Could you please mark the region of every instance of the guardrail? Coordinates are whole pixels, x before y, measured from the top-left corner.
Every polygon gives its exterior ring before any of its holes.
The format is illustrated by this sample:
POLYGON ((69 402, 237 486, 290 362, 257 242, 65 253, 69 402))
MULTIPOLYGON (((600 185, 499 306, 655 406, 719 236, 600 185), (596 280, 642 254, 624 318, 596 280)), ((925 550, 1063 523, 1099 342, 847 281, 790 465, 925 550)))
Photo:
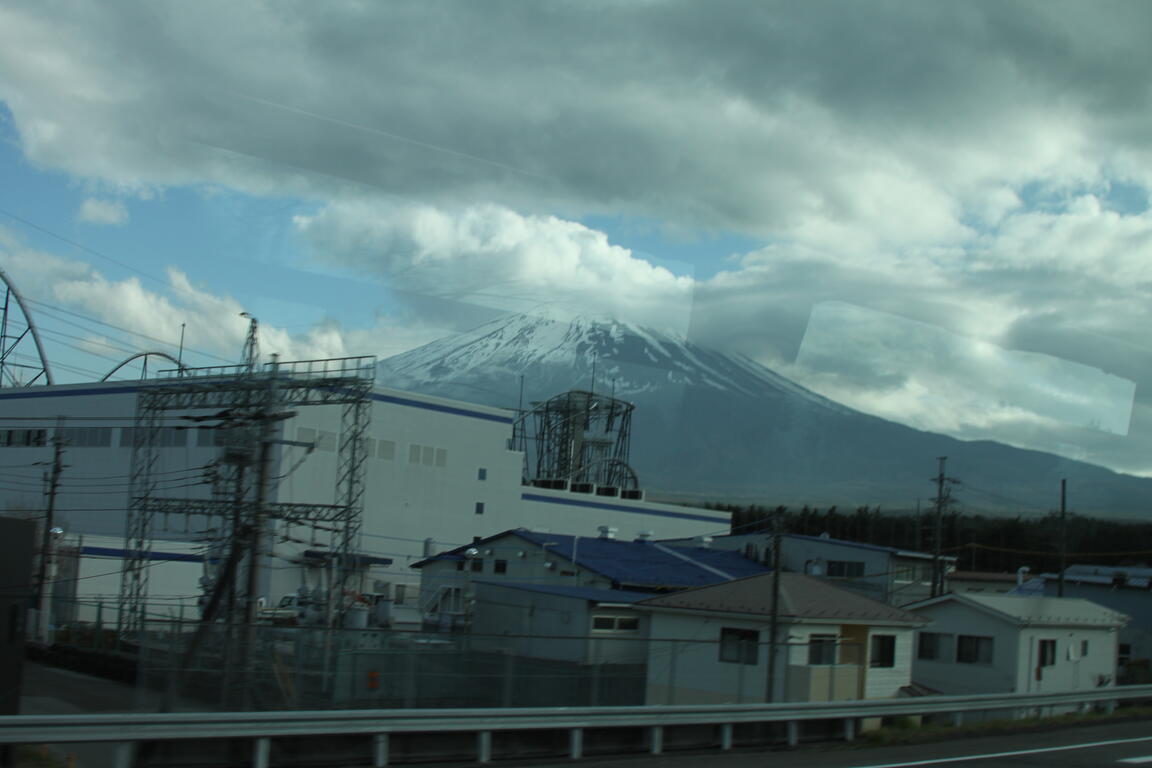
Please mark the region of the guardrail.
POLYGON ((282 737, 357 735, 373 737, 371 764, 378 768, 389 765, 389 736, 400 734, 474 733, 476 761, 486 763, 493 759, 492 736, 496 732, 550 730, 568 732, 568 757, 575 759, 583 757, 585 729, 647 728, 649 753, 662 753, 665 728, 681 726, 717 726, 715 746, 724 751, 733 748, 733 726, 750 723, 786 723, 788 744, 797 745, 802 722, 840 721, 846 741, 855 738, 857 719, 891 716, 950 714, 955 725, 961 723, 965 713, 993 710, 1031 711, 1064 705, 1103 703, 1110 712, 1119 700, 1152 699, 1152 684, 1055 693, 940 696, 857 701, 727 705, 695 705, 505 709, 365 710, 196 713, 141 713, 76 715, 0 716, 0 744, 52 744, 114 741, 121 745, 114 768, 131 768, 138 742, 251 739, 253 768, 268 768, 272 739, 282 737), (132 734, 133 741, 124 741, 125 734, 132 734))

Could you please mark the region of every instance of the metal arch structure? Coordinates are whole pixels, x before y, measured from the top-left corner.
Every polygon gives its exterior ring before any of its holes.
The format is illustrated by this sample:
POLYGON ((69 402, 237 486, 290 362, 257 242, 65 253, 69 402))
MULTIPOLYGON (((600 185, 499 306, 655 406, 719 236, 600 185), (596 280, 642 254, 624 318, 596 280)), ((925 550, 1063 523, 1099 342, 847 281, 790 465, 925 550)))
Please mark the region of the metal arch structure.
POLYGON ((0 387, 32 386, 38 383, 50 385, 54 383, 47 357, 37 329, 22 296, 4 270, 0 269, 0 278, 4 285, 4 298, 0 320, 0 387), (39 366, 18 362, 17 359, 26 357, 21 351, 29 339, 34 347, 39 366), (13 311, 18 308, 25 322, 22 326, 13 327, 13 311), (17 306, 12 306, 13 300, 17 306))
POLYGON ((514 444, 525 456, 524 484, 548 488, 565 488, 575 484, 635 489, 638 485, 637 476, 629 464, 631 421, 634 405, 614 397, 585 390, 571 390, 541 402, 532 403, 532 408, 521 415, 514 427, 514 444))
MULTIPOLYGON (((136 359, 144 358, 145 362, 145 371, 148 357, 159 357, 169 361, 177 365, 177 370, 183 372, 189 370, 180 361, 164 351, 146 351, 131 355, 116 366, 100 379, 101 382, 105 382, 118 371, 136 359)), ((146 379, 146 374, 141 376, 146 379)))

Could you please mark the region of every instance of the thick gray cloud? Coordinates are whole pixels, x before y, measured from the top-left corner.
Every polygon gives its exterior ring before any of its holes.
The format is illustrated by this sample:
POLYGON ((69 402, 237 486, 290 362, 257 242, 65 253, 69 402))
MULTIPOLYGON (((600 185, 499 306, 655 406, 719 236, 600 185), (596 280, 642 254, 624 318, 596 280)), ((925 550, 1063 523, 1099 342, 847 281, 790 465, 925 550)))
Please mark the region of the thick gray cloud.
MULTIPOLYGON (((700 340, 745 352, 853 404, 924 426, 1034 446, 1065 440, 1065 452, 1128 468, 1149 466, 1152 360, 1145 340, 1152 275, 1150 88, 1152 7, 1144 2, 797 3, 595 2, 259 3, 49 2, 0 7, 0 92, 29 161, 90 183, 95 199, 120 199, 178 185, 217 185, 259 195, 291 195, 315 201, 315 212, 282 224, 321 260, 428 297, 414 332, 452 325, 449 299, 514 310, 548 302, 684 326, 700 340), (1129 436, 1060 430, 1022 395, 1017 419, 990 419, 973 398, 953 397, 945 415, 929 411, 940 382, 1010 375, 1016 351, 1066 359, 1137 383, 1129 436), (705 280, 676 277, 576 221, 594 214, 644 218, 673 230, 739 232, 765 243, 705 280), (945 336, 884 337, 892 328, 861 324, 861 345, 902 343, 898 375, 817 354, 797 361, 815 307, 839 301, 938 328, 945 336), (951 338, 953 354, 941 357, 932 338, 951 338)), ((349 343, 322 335, 324 350, 349 343)))

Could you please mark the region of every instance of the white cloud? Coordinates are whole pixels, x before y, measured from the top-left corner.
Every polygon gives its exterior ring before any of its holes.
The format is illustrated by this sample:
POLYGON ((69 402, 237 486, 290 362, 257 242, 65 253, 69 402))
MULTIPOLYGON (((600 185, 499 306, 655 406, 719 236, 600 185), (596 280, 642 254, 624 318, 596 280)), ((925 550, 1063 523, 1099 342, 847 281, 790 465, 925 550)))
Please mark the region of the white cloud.
POLYGON ((389 285, 413 293, 511 311, 530 311, 542 306, 575 314, 603 314, 624 317, 641 323, 685 331, 691 310, 694 281, 634 256, 628 249, 609 243, 604 233, 552 216, 525 216, 498 206, 476 206, 454 211, 424 206, 391 206, 375 200, 331 204, 315 215, 296 217, 296 226, 318 254, 357 270, 386 278, 389 285))
POLYGON ((86 198, 83 202, 77 215, 78 220, 87 223, 118 226, 126 224, 129 219, 128 210, 122 201, 112 200, 105 200, 94 198, 86 198))

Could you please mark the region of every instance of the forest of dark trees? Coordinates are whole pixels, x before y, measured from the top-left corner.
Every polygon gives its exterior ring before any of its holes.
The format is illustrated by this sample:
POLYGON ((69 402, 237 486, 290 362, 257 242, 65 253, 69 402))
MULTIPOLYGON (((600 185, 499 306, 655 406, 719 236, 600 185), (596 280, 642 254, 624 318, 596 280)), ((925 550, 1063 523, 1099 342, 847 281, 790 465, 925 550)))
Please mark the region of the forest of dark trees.
MULTIPOLYGON (((866 506, 843 512, 835 506, 822 510, 805 506, 799 510, 787 507, 749 506, 715 503, 706 507, 732 513, 732 533, 770 532, 778 518, 783 533, 818 536, 826 533, 833 538, 932 553, 935 543, 936 517, 932 509, 920 514, 891 514, 866 506)), ((941 516, 942 553, 958 557, 957 569, 1010 573, 1023 565, 1031 568, 1033 573, 1059 570, 1061 527, 1058 513, 1033 518, 969 515, 950 511, 941 516)), ((1138 567, 1152 561, 1152 523, 1120 522, 1068 514, 1066 518, 1067 563, 1138 567)))

